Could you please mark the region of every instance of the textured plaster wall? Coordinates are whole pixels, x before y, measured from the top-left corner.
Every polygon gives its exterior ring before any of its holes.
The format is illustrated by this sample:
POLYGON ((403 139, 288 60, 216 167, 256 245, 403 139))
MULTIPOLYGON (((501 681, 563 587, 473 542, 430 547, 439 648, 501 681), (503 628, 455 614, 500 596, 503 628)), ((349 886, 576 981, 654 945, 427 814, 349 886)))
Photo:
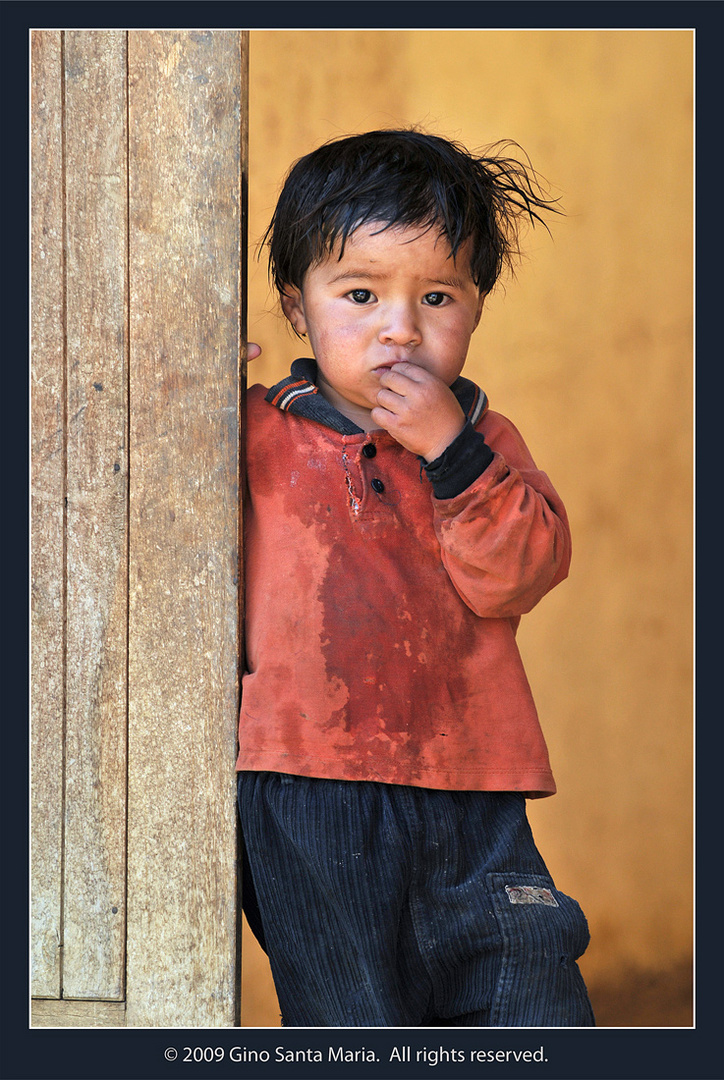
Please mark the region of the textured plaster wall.
MULTIPOLYGON (((529 806, 534 832, 559 887, 578 898, 589 918, 593 941, 582 964, 604 1024, 689 1024, 687 983, 692 939, 692 660, 692 33, 684 31, 467 31, 253 31, 251 35, 250 116, 250 338, 263 344, 264 356, 251 365, 250 382, 278 380, 299 350, 269 292, 265 264, 255 264, 252 248, 266 227, 283 176, 294 159, 331 137, 372 128, 416 124, 476 147, 507 137, 519 141, 565 207, 566 215, 528 237, 518 276, 491 295, 470 350, 467 373, 482 384, 495 408, 512 418, 567 503, 573 529, 574 557, 570 579, 523 620, 519 638, 559 784, 559 795, 529 806), (648 993, 649 1013, 636 1008, 648 993)), ((244 1023, 254 1026, 279 1022, 263 956, 249 942, 245 960, 244 1023)))

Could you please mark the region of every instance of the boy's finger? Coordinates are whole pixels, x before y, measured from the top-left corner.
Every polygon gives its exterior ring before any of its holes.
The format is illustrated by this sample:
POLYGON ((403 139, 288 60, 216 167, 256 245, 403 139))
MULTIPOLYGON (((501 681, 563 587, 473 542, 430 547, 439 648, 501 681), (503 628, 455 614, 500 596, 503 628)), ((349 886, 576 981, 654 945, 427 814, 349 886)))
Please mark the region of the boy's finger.
POLYGON ((397 419, 395 414, 381 405, 377 405, 370 411, 370 416, 374 424, 387 431, 392 424, 393 426, 397 419))
MULTIPOLYGON (((412 369, 412 373, 406 370, 400 370, 401 365, 396 365, 394 368, 388 369, 380 376, 380 383, 381 387, 391 389, 403 395, 424 380, 414 377, 414 365, 408 364, 404 364, 405 369, 412 369)), ((418 372, 422 369, 417 368, 418 372)))
POLYGON ((389 409, 391 412, 395 413, 406 404, 406 395, 388 387, 381 387, 377 394, 377 400, 378 404, 389 409))
POLYGON ((420 373, 426 374, 419 366, 407 361, 401 361, 388 368, 386 368, 380 377, 382 379, 400 377, 414 381, 418 381, 417 376, 419 377, 420 373))

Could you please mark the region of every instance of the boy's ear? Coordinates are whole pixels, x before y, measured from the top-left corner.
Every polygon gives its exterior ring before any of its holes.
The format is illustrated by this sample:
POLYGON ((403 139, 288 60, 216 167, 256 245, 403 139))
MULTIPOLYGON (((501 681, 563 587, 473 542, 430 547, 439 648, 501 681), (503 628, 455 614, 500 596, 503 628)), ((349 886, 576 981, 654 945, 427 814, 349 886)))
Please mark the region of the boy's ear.
POLYGON ((473 330, 476 329, 478 325, 481 318, 484 302, 487 296, 487 293, 481 293, 479 297, 477 311, 475 318, 473 330))
POLYGON ((283 312, 295 331, 300 335, 304 335, 307 329, 302 295, 301 290, 293 286, 285 285, 284 292, 281 296, 281 304, 283 312))

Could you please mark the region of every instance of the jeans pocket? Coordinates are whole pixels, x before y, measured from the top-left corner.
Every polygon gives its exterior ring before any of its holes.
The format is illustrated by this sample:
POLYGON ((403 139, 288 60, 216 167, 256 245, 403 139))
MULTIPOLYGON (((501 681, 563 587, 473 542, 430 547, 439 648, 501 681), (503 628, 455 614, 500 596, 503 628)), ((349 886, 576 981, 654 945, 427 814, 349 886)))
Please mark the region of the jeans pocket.
POLYGON ((576 961, 586 949, 590 939, 587 922, 578 902, 554 888, 553 880, 544 875, 491 873, 486 876, 502 941, 502 955, 500 973, 491 1011, 491 1026, 540 1027, 566 1027, 593 1026, 594 1020, 585 985, 576 961))

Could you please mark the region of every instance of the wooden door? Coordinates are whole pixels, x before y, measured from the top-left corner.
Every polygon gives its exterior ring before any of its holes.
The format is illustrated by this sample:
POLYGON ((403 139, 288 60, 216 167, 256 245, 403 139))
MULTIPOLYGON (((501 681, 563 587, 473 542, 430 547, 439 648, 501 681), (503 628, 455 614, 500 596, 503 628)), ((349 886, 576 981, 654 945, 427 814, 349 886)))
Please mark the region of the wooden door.
POLYGON ((44 1025, 230 1026, 238 1022, 239 940, 234 774, 240 655, 240 436, 244 381, 244 316, 247 71, 248 36, 242 31, 103 31, 37 31, 32 34, 32 962, 33 1024, 44 1025))

